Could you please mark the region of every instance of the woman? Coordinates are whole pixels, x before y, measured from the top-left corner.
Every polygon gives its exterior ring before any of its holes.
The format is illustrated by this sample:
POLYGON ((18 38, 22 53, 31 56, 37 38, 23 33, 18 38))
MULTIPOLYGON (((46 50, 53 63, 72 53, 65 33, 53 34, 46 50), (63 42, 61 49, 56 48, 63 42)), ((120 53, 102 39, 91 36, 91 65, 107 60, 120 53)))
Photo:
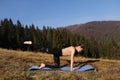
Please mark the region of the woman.
POLYGON ((54 62, 57 68, 58 67, 60 66, 60 56, 70 56, 71 61, 70 64, 70 68, 72 72, 73 70, 74 56, 75 54, 81 52, 83 49, 83 45, 79 44, 81 45, 75 46, 77 47, 72 46, 61 49, 55 48, 51 49, 47 49, 47 52, 54 55, 53 58, 54 56, 54 62))

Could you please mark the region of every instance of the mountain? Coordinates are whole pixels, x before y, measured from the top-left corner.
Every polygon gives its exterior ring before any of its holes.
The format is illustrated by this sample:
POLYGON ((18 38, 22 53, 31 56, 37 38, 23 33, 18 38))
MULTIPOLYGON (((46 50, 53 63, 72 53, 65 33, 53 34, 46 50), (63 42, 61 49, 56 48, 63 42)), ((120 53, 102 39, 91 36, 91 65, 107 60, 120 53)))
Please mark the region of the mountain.
POLYGON ((93 22, 89 22, 84 24, 77 24, 64 27, 66 28, 72 32, 75 33, 79 33, 85 36, 86 37, 93 37, 97 39, 101 39, 99 40, 103 39, 106 40, 111 39, 120 40, 120 21, 91 21, 93 22))

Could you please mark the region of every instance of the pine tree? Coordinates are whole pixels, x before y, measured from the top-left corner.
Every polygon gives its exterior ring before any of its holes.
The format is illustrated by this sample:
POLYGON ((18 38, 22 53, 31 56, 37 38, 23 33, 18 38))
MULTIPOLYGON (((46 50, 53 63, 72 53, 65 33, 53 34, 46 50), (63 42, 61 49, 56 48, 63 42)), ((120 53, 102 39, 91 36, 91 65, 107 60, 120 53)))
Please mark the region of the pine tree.
POLYGON ((15 33, 16 35, 16 40, 17 46, 16 44, 17 48, 21 49, 23 46, 24 38, 23 40, 24 36, 24 29, 20 21, 18 20, 17 19, 17 24, 15 25, 16 29, 15 33))

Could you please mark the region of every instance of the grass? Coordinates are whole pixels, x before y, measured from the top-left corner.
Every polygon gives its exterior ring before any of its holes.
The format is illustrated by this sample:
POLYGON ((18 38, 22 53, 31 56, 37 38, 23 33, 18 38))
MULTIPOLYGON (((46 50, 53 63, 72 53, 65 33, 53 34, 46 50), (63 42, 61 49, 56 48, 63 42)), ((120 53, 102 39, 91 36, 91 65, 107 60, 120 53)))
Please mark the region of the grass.
MULTIPOLYGON (((53 62, 52 55, 44 53, 36 52, 22 51, 18 51, 3 49, 0 48, 0 80, 120 80, 120 60, 116 60, 100 59, 95 59, 80 57, 75 57, 75 62, 74 66, 76 66, 86 64, 90 64, 96 67, 97 68, 97 72, 91 71, 80 72, 62 71, 59 70, 51 71, 40 70, 32 71, 27 70, 33 65, 40 65, 42 63, 46 63, 44 64, 53 66, 53 62)), ((69 65, 69 56, 65 57, 61 57, 61 65, 69 65)))

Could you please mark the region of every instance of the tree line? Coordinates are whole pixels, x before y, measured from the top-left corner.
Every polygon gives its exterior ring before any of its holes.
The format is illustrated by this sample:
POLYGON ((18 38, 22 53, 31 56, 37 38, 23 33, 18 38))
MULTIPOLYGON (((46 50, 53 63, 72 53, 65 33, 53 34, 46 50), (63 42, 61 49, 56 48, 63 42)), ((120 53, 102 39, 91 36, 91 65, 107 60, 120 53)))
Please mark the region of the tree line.
POLYGON ((3 48, 18 50, 18 49, 23 50, 39 51, 43 51, 45 47, 46 48, 64 48, 70 46, 75 46, 81 43, 84 44, 85 48, 81 55, 87 57, 99 58, 100 57, 105 58, 116 59, 120 59, 120 44, 119 44, 113 39, 106 42, 102 41, 98 41, 93 38, 94 37, 88 38, 87 38, 83 36, 79 33, 73 33, 68 30, 65 28, 52 28, 48 26, 43 26, 43 29, 38 29, 40 28, 34 25, 35 24, 27 25, 23 26, 19 20, 18 19, 15 25, 12 20, 13 19, 9 19, 5 18, 5 19, 0 21, 0 47, 3 48), (32 45, 23 44, 24 42, 25 41, 32 41, 32 45))

